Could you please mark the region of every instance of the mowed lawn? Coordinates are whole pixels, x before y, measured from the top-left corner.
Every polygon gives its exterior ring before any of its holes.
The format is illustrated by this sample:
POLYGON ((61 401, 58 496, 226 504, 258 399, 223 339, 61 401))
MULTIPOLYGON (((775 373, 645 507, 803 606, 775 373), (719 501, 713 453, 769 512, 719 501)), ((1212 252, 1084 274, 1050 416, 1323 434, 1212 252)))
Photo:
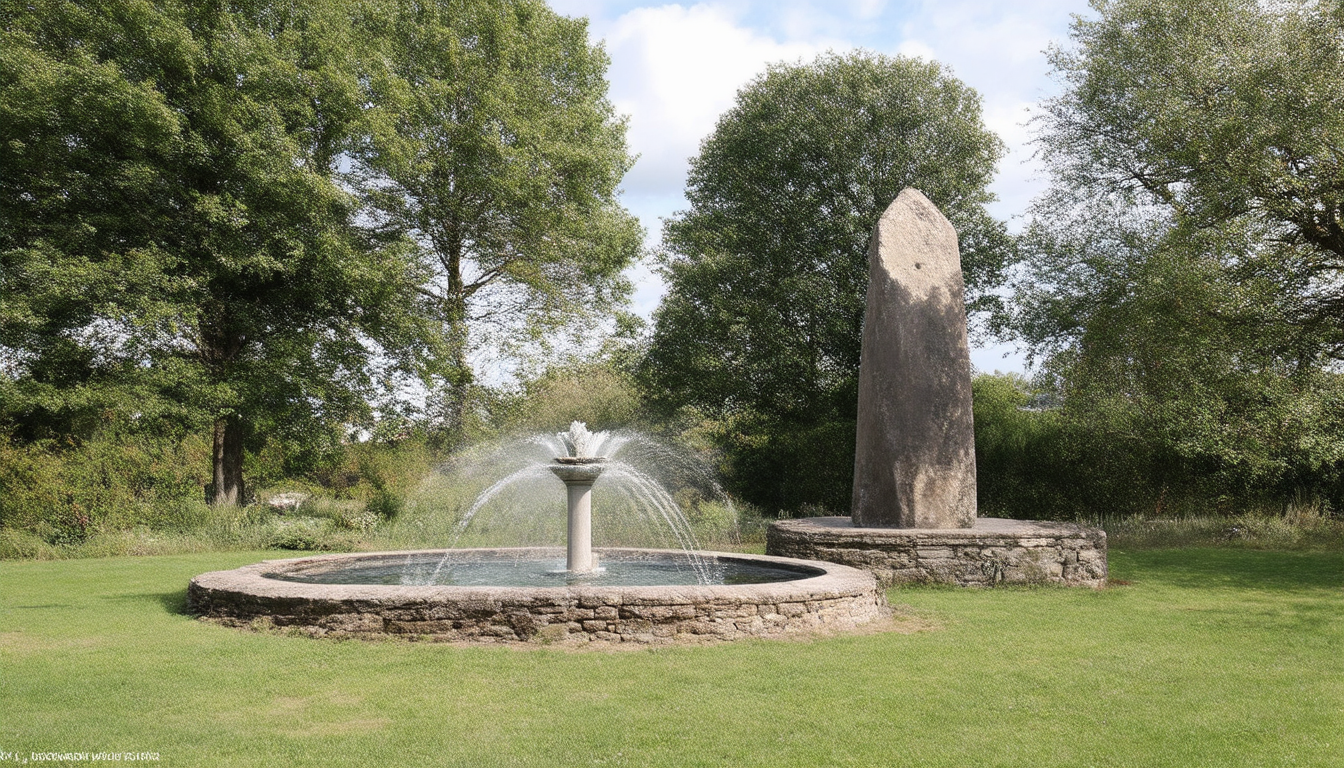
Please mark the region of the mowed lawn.
POLYGON ((890 599, 925 629, 803 641, 773 641, 605 652, 322 640, 221 628, 183 615, 185 587, 191 575, 283 555, 244 553, 48 562, 0 561, 0 752, 158 752, 160 765, 765 766, 1344 766, 1344 554, 1206 550, 1111 552, 1112 577, 1131 583, 1099 591, 1052 588, 975 591, 933 588, 892 589, 890 599))

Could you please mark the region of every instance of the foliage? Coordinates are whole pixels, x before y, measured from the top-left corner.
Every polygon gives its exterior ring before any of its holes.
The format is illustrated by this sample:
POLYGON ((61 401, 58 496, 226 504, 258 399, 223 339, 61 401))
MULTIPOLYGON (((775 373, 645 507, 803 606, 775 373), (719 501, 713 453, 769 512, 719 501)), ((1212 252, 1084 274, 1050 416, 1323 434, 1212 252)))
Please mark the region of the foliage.
POLYGON ((173 0, 128 5, 47 0, 35 4, 6 2, 0 63, 0 417, 20 440, 88 438, 111 423, 166 437, 213 428, 214 496, 222 502, 244 501, 244 466, 262 483, 309 472, 334 455, 349 429, 372 427, 376 408, 396 410, 395 393, 411 377, 428 386, 452 382, 450 428, 463 427, 467 326, 492 323, 531 338, 577 317, 594 317, 620 301, 628 287, 620 272, 640 251, 638 223, 615 203, 615 186, 631 162, 605 89, 606 55, 588 44, 585 23, 556 16, 539 1, 448 3, 248 2, 204 5, 173 0))
POLYGON ((523 381, 520 390, 502 410, 496 426, 500 431, 563 431, 574 421, 583 421, 594 431, 630 427, 642 417, 642 403, 633 376, 608 360, 600 359, 592 361, 576 361, 571 364, 551 367, 540 375, 523 381))
POLYGON ((61 435, 110 408, 124 419, 170 417, 189 429, 213 422, 216 499, 229 502, 241 500, 243 445, 263 432, 310 437, 368 417, 380 363, 400 363, 417 375, 433 370, 434 335, 408 310, 412 284, 405 253, 366 240, 351 226, 355 202, 332 178, 337 154, 359 113, 358 79, 348 57, 351 29, 344 4, 196 3, 85 4, 49 0, 39 3, 7 3, 0 59, 0 290, 0 344, 15 353, 4 384, 8 415, 21 429, 61 435))
POLYGON ((1318 500, 1298 498, 1283 504, 1235 514, 1179 514, 1158 518, 1138 516, 1098 515, 1085 521, 1106 529, 1109 547, 1126 551, 1201 547, 1238 548, 1285 551, 1308 550, 1337 553, 1344 550, 1344 520, 1330 513, 1318 500))
POLYGON ((746 411, 706 425, 714 444, 721 449, 725 487, 773 516, 847 514, 853 479, 855 428, 853 419, 817 419, 809 423, 784 421, 746 411))
POLYGON ((566 323, 600 317, 618 308, 630 288, 621 271, 639 255, 642 234, 637 221, 616 200, 617 184, 633 161, 625 147, 625 120, 617 118, 605 92, 608 60, 600 46, 589 46, 585 20, 557 16, 541 0, 418 2, 389 1, 362 22, 375 48, 366 86, 368 132, 354 153, 359 165, 352 177, 361 187, 367 215, 381 232, 408 235, 417 267, 417 310, 445 325, 456 370, 451 373, 444 417, 453 428, 464 415, 469 352, 485 343, 495 348, 528 341, 544 341, 566 323))
POLYGON ((653 403, 666 414, 687 407, 722 424, 721 443, 729 452, 734 487, 748 499, 773 509, 794 509, 805 502, 846 509, 850 494, 861 326, 867 280, 869 233, 882 212, 905 186, 920 188, 958 227, 971 310, 993 310, 1010 242, 1001 224, 990 218, 983 207, 993 199, 986 188, 1003 149, 1000 141, 982 125, 980 97, 936 63, 855 53, 824 56, 807 65, 776 65, 744 88, 691 165, 687 193, 692 208, 665 224, 663 264, 669 291, 656 315, 656 326, 641 377, 653 403))
POLYGON ((1276 351, 1301 366, 1339 355, 1341 339, 1339 276, 1344 264, 1344 70, 1344 13, 1337 5, 1289 0, 1263 4, 1250 0, 1127 0, 1096 3, 1100 19, 1078 19, 1073 29, 1074 49, 1054 49, 1051 60, 1066 91, 1045 104, 1039 148, 1065 198, 1047 201, 1048 214, 1068 214, 1068 203, 1099 201, 1087 219, 1095 226, 1115 217, 1136 221, 1146 240, 1169 233, 1172 245, 1218 261, 1232 283, 1263 282, 1261 301, 1271 301, 1279 323, 1291 329, 1276 351))
POLYGON ((1128 0, 1095 4, 1101 18, 1074 23, 1075 49, 1053 51, 1052 59, 1066 91, 1047 103, 1038 141, 1053 177, 1053 190, 1036 202, 1022 246, 1025 269, 1017 288, 1016 332, 1045 362, 1044 371, 1062 402, 1061 423, 1074 441, 1075 461, 1098 456, 1097 478, 1115 478, 1108 491, 1091 497, 1106 512, 1197 497, 1224 509, 1305 494, 1344 499, 1344 421, 1340 418, 1344 381, 1337 371, 1341 327, 1337 310, 1341 246, 1325 233, 1341 217, 1344 80, 1339 14, 1328 5, 1292 2, 1128 0))
POLYGON ((1030 519, 1070 519, 1087 512, 1086 502, 1079 499, 1079 482, 1089 479, 1083 464, 1069 450, 1071 442, 1060 414, 1020 375, 977 375, 972 382, 975 431, 978 508, 979 516, 1030 519))
POLYGON ((249 458, 250 476, 267 483, 258 487, 262 502, 243 507, 207 508, 202 497, 211 445, 195 434, 176 439, 106 428, 82 440, 21 442, 0 438, 0 528, 38 548, 74 548, 94 554, 147 553, 278 546, 281 541, 306 541, 319 550, 352 546, 354 540, 342 532, 368 533, 400 513, 406 498, 431 471, 439 455, 423 438, 413 437, 395 442, 339 444, 313 464, 285 453, 293 445, 280 441, 269 442, 249 458), (281 514, 264 502, 279 493, 298 491, 310 498, 296 510, 281 514))
POLYGON ((47 441, 18 445, 0 437, 0 527, 29 530, 49 544, 78 544, 92 536, 139 525, 173 528, 191 525, 193 503, 200 503, 210 445, 197 437, 178 442, 157 441, 140 436, 111 432, 71 445, 57 445, 47 441))
POLYGON ((1051 60, 1066 90, 1045 105, 1041 153, 1060 182, 1073 190, 1127 191, 1163 208, 1181 230, 1230 225, 1255 237, 1257 248, 1241 256, 1248 272, 1275 271, 1284 284, 1285 313, 1310 339, 1302 353, 1339 352, 1343 329, 1338 278, 1344 266, 1344 28, 1344 7, 1307 0, 1195 0, 1097 0, 1098 20, 1077 19, 1072 31, 1076 49, 1054 49, 1051 60))

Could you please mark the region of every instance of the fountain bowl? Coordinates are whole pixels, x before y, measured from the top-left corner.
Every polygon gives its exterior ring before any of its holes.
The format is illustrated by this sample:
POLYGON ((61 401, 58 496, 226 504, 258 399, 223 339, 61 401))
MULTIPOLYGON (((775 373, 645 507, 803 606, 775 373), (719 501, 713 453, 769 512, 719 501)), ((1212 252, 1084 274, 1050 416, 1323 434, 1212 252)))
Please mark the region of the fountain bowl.
MULTIPOLYGON (((501 548, 324 555, 263 562, 232 570, 206 573, 193 578, 188 591, 189 607, 202 617, 237 626, 288 628, 307 635, 375 639, 391 637, 471 643, 584 643, 595 641, 649 644, 839 633, 884 617, 891 612, 873 574, 848 566, 812 560, 718 552, 699 553, 706 562, 730 570, 785 572, 787 580, 764 583, 610 586, 601 578, 575 578, 562 585, 485 586, 324 583, 290 580, 419 557, 429 559, 450 555, 458 560, 544 563, 565 558, 561 548, 501 548)), ((611 548, 598 550, 604 565, 635 561, 685 562, 685 551, 611 548)))
POLYGON ((599 456, 561 456, 553 458, 556 463, 564 465, 584 465, 603 464, 609 461, 609 457, 599 456))

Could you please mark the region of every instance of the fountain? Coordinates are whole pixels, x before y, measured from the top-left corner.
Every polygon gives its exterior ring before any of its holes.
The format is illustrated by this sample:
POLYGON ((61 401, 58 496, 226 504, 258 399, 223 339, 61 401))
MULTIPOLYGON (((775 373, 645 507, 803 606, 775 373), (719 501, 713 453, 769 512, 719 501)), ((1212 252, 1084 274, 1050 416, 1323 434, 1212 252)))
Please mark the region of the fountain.
POLYGON ((315 556, 274 561, 196 576, 188 590, 193 611, 226 624, 286 626, 308 634, 363 637, 396 636, 470 642, 581 642, 592 641, 660 643, 689 639, 719 640, 845 630, 887 615, 888 609, 872 575, 844 565, 791 558, 698 551, 688 525, 666 492, 640 471, 603 454, 608 437, 574 421, 567 432, 557 435, 564 454, 542 465, 529 465, 490 485, 464 513, 453 538, 456 543, 490 501, 515 482, 552 473, 567 487, 566 548, 542 547, 471 548, 315 556), (680 549, 593 548, 593 484, 604 475, 628 482, 648 499, 642 506, 649 516, 663 519, 680 549))

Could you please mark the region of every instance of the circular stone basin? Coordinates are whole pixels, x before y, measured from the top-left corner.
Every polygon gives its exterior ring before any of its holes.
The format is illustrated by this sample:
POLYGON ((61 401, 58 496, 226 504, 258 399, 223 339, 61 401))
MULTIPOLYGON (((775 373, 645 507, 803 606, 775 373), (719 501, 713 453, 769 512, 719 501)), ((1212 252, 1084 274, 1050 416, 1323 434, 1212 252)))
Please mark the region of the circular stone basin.
POLYGON ((804 565, 787 565, 734 558, 690 558, 687 554, 624 550, 607 550, 608 557, 599 560, 599 572, 587 574, 567 572, 564 552, 557 551, 556 557, 546 557, 544 551, 522 550, 530 555, 521 557, 516 552, 495 550, 466 550, 458 553, 422 552, 365 557, 352 561, 338 558, 280 568, 261 574, 266 578, 313 584, 376 584, 414 586, 559 587, 590 584, 605 586, 670 586, 768 583, 797 580, 823 575, 826 571, 804 565))
POLYGON ((726 553, 698 553, 712 584, 700 584, 685 552, 664 550, 597 549, 602 573, 580 576, 562 572, 565 552, 557 548, 506 548, 330 555, 263 562, 237 569, 203 574, 191 580, 188 603, 196 613, 232 625, 291 627, 306 634, 363 637, 397 636, 448 641, 503 642, 585 642, 591 640, 656 643, 688 639, 732 639, 847 630, 890 613, 873 576, 858 569, 826 562, 726 553))

